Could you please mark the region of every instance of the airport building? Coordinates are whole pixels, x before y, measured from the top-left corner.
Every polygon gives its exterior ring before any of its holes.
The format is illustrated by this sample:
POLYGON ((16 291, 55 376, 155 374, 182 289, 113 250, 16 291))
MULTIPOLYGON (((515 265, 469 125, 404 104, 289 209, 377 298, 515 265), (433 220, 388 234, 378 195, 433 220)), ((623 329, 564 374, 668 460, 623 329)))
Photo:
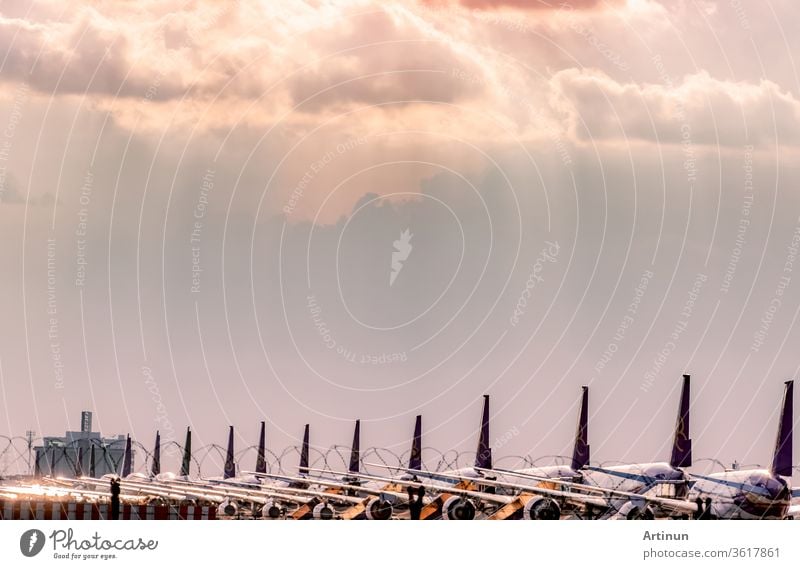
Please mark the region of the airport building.
POLYGON ((123 435, 105 438, 98 432, 92 431, 92 413, 84 410, 81 414, 81 431, 67 431, 63 437, 53 436, 43 437, 42 445, 34 447, 35 455, 34 471, 38 475, 72 477, 80 474, 98 477, 110 473, 119 473, 123 462, 126 439, 123 435))

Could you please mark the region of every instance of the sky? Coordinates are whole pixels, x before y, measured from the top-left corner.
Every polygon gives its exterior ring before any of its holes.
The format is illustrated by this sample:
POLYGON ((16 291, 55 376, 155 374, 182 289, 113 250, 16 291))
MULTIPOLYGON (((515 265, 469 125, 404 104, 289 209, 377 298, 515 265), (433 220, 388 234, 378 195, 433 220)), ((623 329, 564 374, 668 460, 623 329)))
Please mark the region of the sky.
MULTIPOLYGON (((771 455, 783 382, 798 375, 800 292, 800 78, 794 59, 800 39, 787 24, 800 18, 800 7, 791 0, 590 0, 567 3, 526 0, 356 0, 124 1, 4 0, 0 10, 0 435, 55 434, 79 427, 80 410, 92 410, 103 434, 128 433, 147 447, 159 428, 164 439, 180 441, 191 424, 199 447, 224 443, 228 425, 236 425, 239 465, 251 469, 260 421, 267 421, 267 444, 275 454, 297 443, 307 422, 317 457, 334 445, 349 446, 354 418, 362 419, 362 445, 406 454, 415 414, 423 414, 426 465, 471 461, 483 394, 491 394, 494 455, 501 465, 516 466, 523 456, 542 465, 570 452, 581 385, 590 385, 590 440, 595 463, 667 459, 682 374, 691 373, 694 453, 700 472, 731 463, 767 464, 771 455)), ((222 463, 213 456, 207 474, 222 463)))

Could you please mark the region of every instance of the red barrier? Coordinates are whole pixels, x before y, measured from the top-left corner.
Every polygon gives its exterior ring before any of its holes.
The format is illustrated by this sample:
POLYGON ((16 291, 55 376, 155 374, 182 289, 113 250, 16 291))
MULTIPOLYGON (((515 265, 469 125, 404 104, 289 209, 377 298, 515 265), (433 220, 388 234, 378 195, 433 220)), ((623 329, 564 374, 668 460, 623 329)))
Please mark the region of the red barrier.
MULTIPOLYGON (((35 501, 21 500, 0 500, 0 520, 81 520, 85 519, 98 520, 108 519, 110 508, 109 504, 72 501, 55 501, 39 500, 35 501)), ((216 518, 216 508, 207 506, 122 504, 120 519, 129 520, 212 520, 216 518)))

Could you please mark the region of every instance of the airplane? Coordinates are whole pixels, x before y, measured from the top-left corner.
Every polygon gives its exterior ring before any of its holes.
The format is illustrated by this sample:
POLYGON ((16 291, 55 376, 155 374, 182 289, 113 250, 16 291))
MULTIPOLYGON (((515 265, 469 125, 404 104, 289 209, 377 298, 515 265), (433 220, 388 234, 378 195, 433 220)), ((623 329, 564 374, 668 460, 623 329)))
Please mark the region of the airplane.
MULTIPOLYGON (((221 477, 203 478, 189 478, 188 471, 192 435, 187 430, 187 441, 181 475, 159 473, 160 468, 152 468, 149 476, 142 473, 130 473, 119 481, 125 492, 181 500, 202 500, 217 504, 217 511, 220 516, 233 517, 237 515, 242 503, 259 504, 261 517, 272 519, 284 517, 290 504, 296 507, 310 506, 310 516, 319 519, 329 519, 336 516, 336 510, 331 506, 330 501, 343 502, 354 506, 362 501, 358 497, 333 495, 308 488, 308 482, 285 481, 276 485, 265 485, 256 475, 266 475, 265 444, 265 426, 262 422, 256 472, 241 476, 235 476, 233 437, 233 427, 229 429, 228 446, 226 450, 226 463, 221 477)), ((93 484, 102 489, 115 475, 107 475, 100 479, 85 478, 60 480, 82 486, 93 484)), ((309 457, 309 426, 306 424, 300 463, 300 475, 307 473, 309 457)), ((130 460, 124 458, 122 472, 130 471, 130 460)), ((158 443, 153 457, 161 457, 158 443)), ((126 443, 125 457, 130 454, 130 443, 126 443)), ((160 437, 157 433, 156 441, 160 444, 160 437)))
MULTIPOLYGON (((770 469, 734 470, 705 475, 687 474, 686 493, 684 497, 665 497, 642 492, 631 492, 617 486, 609 488, 591 484, 560 481, 559 485, 575 491, 569 493, 544 487, 527 487, 522 490, 577 504, 586 504, 594 507, 603 506, 597 497, 602 495, 620 518, 632 519, 653 518, 656 509, 669 514, 693 517, 697 519, 790 519, 800 515, 800 504, 791 503, 792 492, 785 478, 792 475, 793 381, 786 381, 777 438, 770 469), (630 514, 633 509, 640 513, 637 517, 630 514)), ((668 467, 691 461, 691 443, 688 437, 688 382, 685 378, 672 458, 668 467)), ((654 465, 635 465, 642 469, 614 467, 624 481, 630 480, 624 474, 644 472, 651 475, 666 471, 662 462, 654 465)), ((639 477, 634 480, 645 487, 650 481, 639 477)), ((520 475, 536 481, 548 481, 531 475, 520 475)))
MULTIPOLYGON (((364 518, 374 520, 386 520, 392 517, 396 507, 407 505, 409 496, 392 482, 382 482, 363 477, 360 471, 360 420, 356 420, 347 473, 327 470, 320 470, 309 468, 306 461, 299 476, 292 476, 281 474, 268 474, 248 473, 263 478, 270 478, 292 484, 304 485, 308 487, 315 485, 329 492, 342 492, 346 495, 362 497, 362 503, 348 509, 342 515, 348 519, 364 518), (328 478, 315 473, 328 473, 328 478), (311 476, 312 470, 316 475, 311 476)), ((300 455, 307 456, 307 452, 300 455)))
MULTIPOLYGON (((190 426, 187 430, 181 467, 179 474, 161 471, 161 441, 160 434, 157 430, 150 473, 132 472, 132 452, 130 435, 126 439, 126 444, 124 452, 121 470, 119 474, 107 474, 96 480, 92 477, 81 477, 76 471, 76 478, 80 479, 83 484, 93 483, 100 487, 104 487, 112 479, 120 478, 122 483, 138 483, 138 491, 144 491, 150 488, 156 495, 164 490, 158 486, 183 483, 181 490, 186 494, 188 488, 194 486, 200 489, 203 485, 219 483, 225 481, 257 484, 258 480, 252 477, 248 478, 236 478, 235 471, 233 437, 233 426, 229 430, 228 445, 226 451, 226 459, 222 477, 202 478, 194 478, 190 476, 191 451, 192 434, 190 426)), ((262 421, 256 470, 266 470, 265 451, 264 447, 265 437, 265 425, 262 421)), ((234 506, 220 507, 220 514, 232 515, 236 513, 232 511, 234 506)))
MULTIPOLYGON (((191 428, 187 427, 184 449, 182 460, 181 468, 179 473, 167 472, 161 472, 161 439, 159 430, 156 432, 156 436, 152 458, 150 473, 132 472, 131 441, 130 435, 127 437, 121 474, 121 478, 125 479, 145 481, 155 481, 190 480, 190 470, 192 438, 191 428)), ((118 476, 114 474, 106 474, 101 477, 101 480, 107 481, 118 476)))
MULTIPOLYGON (((688 486, 689 477, 685 469, 692 466, 692 441, 689 435, 690 427, 690 375, 683 375, 682 386, 671 454, 669 462, 661 462, 619 465, 611 467, 603 467, 587 465, 581 470, 581 483, 585 485, 635 494, 654 493, 662 497, 672 499, 685 497, 688 486)), ((612 505, 616 515, 629 519, 652 519, 656 515, 651 507, 642 505, 638 500, 623 500, 612 500, 612 505)))
MULTIPOLYGON (((316 519, 329 519, 336 516, 336 509, 330 504, 340 502, 351 505, 359 504, 362 499, 351 495, 343 495, 325 488, 317 490, 310 487, 318 483, 317 480, 309 478, 310 426, 305 424, 297 476, 267 473, 265 454, 265 424, 262 423, 256 467, 256 471, 245 471, 236 477, 233 462, 233 427, 229 431, 229 435, 225 469, 222 477, 190 480, 188 486, 202 490, 215 487, 221 492, 244 501, 247 496, 262 497, 265 491, 271 494, 275 499, 262 508, 262 517, 277 518, 277 512, 286 512, 285 502, 289 501, 299 506, 306 506, 310 516, 316 519), (265 484, 264 478, 270 478, 276 481, 271 484, 265 484)), ((236 504, 233 500, 220 505, 220 513, 230 516, 235 515, 236 504)), ((356 444, 354 454, 359 452, 356 444)), ((325 487, 330 484, 318 484, 325 487)), ((352 487, 353 492, 359 488, 352 487)))
MULTIPOLYGON (((131 440, 127 437, 121 472, 129 474, 122 482, 126 494, 148 494, 173 499, 202 499, 218 504, 220 515, 235 516, 240 505, 248 502, 262 506, 262 517, 275 518, 285 515, 287 504, 311 510, 310 517, 325 519, 337 517, 336 502, 356 509, 371 504, 364 516, 371 520, 391 518, 394 506, 404 503, 403 487, 422 487, 442 494, 441 517, 445 519, 475 519, 480 504, 491 504, 502 508, 524 500, 523 519, 558 519, 565 504, 603 511, 603 517, 647 519, 662 515, 733 519, 783 519, 800 515, 800 504, 791 502, 795 492, 785 480, 792 475, 793 380, 785 382, 777 439, 769 469, 735 470, 705 475, 686 473, 692 462, 692 443, 689 433, 690 376, 684 375, 670 461, 609 467, 575 466, 588 460, 588 388, 584 387, 571 465, 507 470, 493 468, 489 438, 489 396, 485 396, 475 466, 442 472, 423 471, 421 457, 422 442, 421 417, 417 415, 408 466, 401 477, 380 477, 360 472, 360 420, 356 424, 347 473, 309 467, 309 426, 305 427, 298 475, 267 474, 264 456, 264 426, 263 422, 256 471, 237 474, 233 461, 233 429, 229 431, 226 465, 221 479, 189 479, 186 451, 184 455, 185 479, 155 480, 160 474, 160 436, 157 432, 149 480, 138 480, 130 472, 132 465, 131 440), (317 473, 340 478, 322 478, 317 473), (246 482, 250 476, 257 484, 246 482), (278 481, 265 483, 267 477, 278 481)), ((187 431, 187 449, 192 445, 187 431)))
POLYGON ((712 517, 728 519, 781 519, 800 515, 800 504, 791 504, 792 490, 785 479, 792 476, 793 400, 793 387, 794 381, 785 381, 783 401, 779 421, 777 438, 771 464, 768 469, 733 470, 705 475, 691 474, 693 482, 687 500, 697 503, 710 502, 709 512, 712 517))
POLYGON ((262 485, 257 488, 243 488, 221 484, 202 485, 196 482, 140 482, 128 480, 121 480, 121 487, 128 492, 137 491, 145 495, 152 494, 159 495, 159 492, 170 492, 173 498, 190 500, 199 499, 217 504, 218 516, 234 517, 239 513, 241 505, 253 504, 253 514, 257 516, 256 511, 260 512, 260 517, 275 519, 285 516, 287 511, 286 503, 290 503, 299 508, 308 505, 310 501, 317 499, 310 516, 316 519, 331 519, 336 516, 336 510, 330 506, 329 501, 333 499, 353 504, 361 503, 361 499, 355 497, 335 495, 316 490, 284 486, 262 485))
MULTIPOLYGON (((483 395, 484 400, 475 461, 473 466, 440 472, 423 470, 421 457, 422 449, 422 415, 416 415, 414 433, 407 468, 403 469, 406 473, 400 480, 413 481, 421 477, 453 485, 458 484, 463 476, 476 477, 482 477, 481 470, 492 470, 492 451, 489 440, 489 411, 490 395, 483 395)), ((390 468, 385 465, 372 464, 369 466, 375 466, 383 468, 390 468)))
MULTIPOLYGON (((586 504, 588 517, 593 517, 599 506, 604 517, 623 517, 629 519, 652 519, 656 513, 652 504, 643 502, 637 496, 652 493, 666 499, 682 499, 686 494, 689 483, 689 476, 683 469, 691 465, 691 440, 689 436, 689 411, 690 375, 684 375, 670 462, 628 464, 611 467, 589 466, 590 448, 588 441, 588 387, 583 385, 579 418, 571 465, 536 467, 516 470, 476 468, 488 483, 496 479, 502 481, 506 492, 513 492, 515 485, 526 492, 532 492, 532 483, 549 486, 553 490, 558 486, 577 489, 575 493, 588 492, 593 497, 582 502, 580 497, 567 501, 573 505, 586 504), (595 495, 598 491, 606 497, 605 502, 598 502, 595 495)), ((562 507, 557 499, 526 502, 523 518, 528 519, 559 519, 562 507)), ((560 490, 549 494, 542 492, 538 494, 561 498, 560 490)), ((469 480, 474 482, 477 477, 468 476, 469 480)))
MULTIPOLYGON (((407 469, 403 469, 405 474, 397 478, 378 477, 360 472, 357 455, 352 454, 348 472, 338 472, 327 469, 309 469, 315 473, 339 476, 342 482, 333 481, 327 478, 320 479, 324 485, 339 487, 343 484, 352 486, 356 484, 367 493, 378 494, 371 501, 371 512, 368 516, 384 517, 390 515, 393 504, 391 497, 396 498, 400 504, 408 503, 408 496, 396 491, 401 487, 417 487, 422 485, 419 481, 420 477, 431 480, 431 484, 424 484, 425 488, 437 488, 444 493, 441 508, 443 517, 451 519, 473 519, 476 514, 476 505, 468 496, 474 498, 482 496, 485 492, 471 491, 472 486, 460 488, 462 478, 466 476, 482 476, 477 469, 484 468, 492 468, 491 449, 489 445, 489 396, 485 394, 481 426, 478 441, 478 445, 474 467, 470 467, 443 472, 431 472, 423 470, 421 458, 422 444, 422 415, 416 416, 414 431, 407 469)), ((359 433, 357 424, 353 449, 356 449, 359 433)), ((429 497, 422 503, 428 505, 431 501, 429 497)), ((387 468, 387 465, 371 465, 387 468)), ((493 491, 494 487, 490 486, 488 491, 493 491)))
MULTIPOLYGON (((524 486, 533 484, 532 477, 537 478, 535 484, 564 480, 577 481, 581 479, 581 469, 589 463, 590 449, 588 442, 588 386, 582 386, 581 401, 571 463, 567 465, 534 466, 516 470, 493 468, 489 424, 489 395, 484 395, 484 403, 475 462, 474 466, 442 472, 423 471, 420 459, 421 417, 418 418, 408 467, 399 469, 376 464, 369 465, 392 470, 400 470, 406 473, 399 481, 424 478, 453 485, 468 483, 487 494, 500 493, 511 495, 524 486)), ((559 519, 561 512, 558 502, 539 496, 526 502, 522 507, 522 516, 526 519, 559 519)), ((468 503, 463 499, 453 498, 444 504, 449 518, 454 519, 464 513, 475 512, 475 503, 468 503)), ((484 497, 484 502, 496 502, 488 497, 484 497)), ((508 503, 504 500, 498 503, 508 503)))
MULTIPOLYGON (((543 479, 554 480, 565 480, 580 481, 582 477, 582 470, 590 464, 590 446, 588 442, 588 402, 589 390, 588 386, 581 386, 581 401, 579 410, 578 421, 570 465, 554 465, 536 466, 519 469, 494 469, 494 474, 502 474, 502 480, 506 482, 516 482, 525 483, 530 481, 523 476, 532 475, 543 479)), ((485 473, 492 471, 491 467, 480 469, 485 473)))

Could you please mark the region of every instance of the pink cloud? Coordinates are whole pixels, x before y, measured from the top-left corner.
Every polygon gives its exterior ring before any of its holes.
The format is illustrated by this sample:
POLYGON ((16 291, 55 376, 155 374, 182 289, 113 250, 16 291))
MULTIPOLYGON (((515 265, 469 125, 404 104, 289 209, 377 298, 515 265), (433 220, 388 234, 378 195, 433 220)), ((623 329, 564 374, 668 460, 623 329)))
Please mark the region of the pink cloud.
POLYGON ((468 8, 483 10, 488 10, 506 7, 529 10, 588 9, 602 7, 612 4, 618 3, 617 0, 572 0, 568 1, 564 0, 422 0, 422 4, 433 6, 445 6, 454 3, 458 3, 468 8))

